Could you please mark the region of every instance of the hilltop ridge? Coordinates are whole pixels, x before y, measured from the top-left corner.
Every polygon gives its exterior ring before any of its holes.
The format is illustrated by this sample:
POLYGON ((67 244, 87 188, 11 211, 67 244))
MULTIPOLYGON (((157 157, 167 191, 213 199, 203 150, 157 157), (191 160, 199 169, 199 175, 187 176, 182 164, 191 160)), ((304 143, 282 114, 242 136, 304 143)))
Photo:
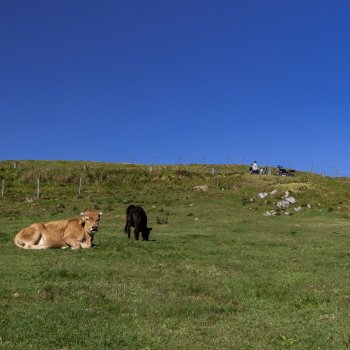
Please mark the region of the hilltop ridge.
POLYGON ((248 173, 248 167, 244 165, 206 165, 202 164, 180 165, 142 165, 118 163, 75 161, 42 161, 28 160, 14 161, 8 160, 0 162, 0 177, 3 183, 3 191, 0 200, 0 207, 4 216, 42 215, 45 211, 51 213, 70 211, 74 212, 83 206, 107 210, 111 210, 118 203, 125 204, 131 202, 142 202, 147 198, 169 198, 173 195, 181 194, 185 196, 193 192, 196 186, 207 186, 206 195, 209 197, 213 195, 231 197, 232 202, 244 207, 248 202, 250 208, 254 210, 264 210, 264 202, 254 201, 258 193, 276 190, 281 192, 286 191, 297 194, 299 204, 305 206, 309 203, 329 211, 348 213, 350 206, 350 180, 346 178, 333 178, 311 173, 297 171, 294 177, 276 176, 276 168, 271 168, 271 175, 252 175, 248 173))

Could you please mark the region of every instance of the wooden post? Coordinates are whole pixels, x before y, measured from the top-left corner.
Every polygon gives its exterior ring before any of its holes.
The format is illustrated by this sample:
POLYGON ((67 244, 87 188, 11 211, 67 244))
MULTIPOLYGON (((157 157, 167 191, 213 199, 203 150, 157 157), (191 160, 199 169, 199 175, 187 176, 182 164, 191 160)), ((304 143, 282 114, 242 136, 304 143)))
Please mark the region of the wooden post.
POLYGON ((213 167, 211 170, 212 175, 215 175, 215 169, 213 167))
POLYGON ((339 173, 337 168, 338 167, 334 166, 334 176, 337 177, 338 177, 339 173))
POLYGON ((82 176, 80 176, 79 183, 78 191, 78 195, 82 194, 81 193, 82 181, 82 176))
POLYGON ((37 178, 37 192, 36 190, 37 194, 37 197, 39 200, 40 196, 40 179, 38 175, 37 178))
POLYGON ((1 192, 1 196, 3 199, 4 195, 4 182, 5 182, 3 178, 2 180, 1 183, 2 181, 1 192))

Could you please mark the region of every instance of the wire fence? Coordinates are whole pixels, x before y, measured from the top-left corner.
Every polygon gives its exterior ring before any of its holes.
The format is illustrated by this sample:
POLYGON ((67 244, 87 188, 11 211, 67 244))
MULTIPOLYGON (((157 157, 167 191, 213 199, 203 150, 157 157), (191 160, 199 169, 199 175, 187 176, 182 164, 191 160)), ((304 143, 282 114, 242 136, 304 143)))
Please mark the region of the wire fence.
MULTIPOLYGON (((224 162, 209 162, 205 156, 202 161, 197 163, 193 162, 185 162, 184 157, 179 156, 178 161, 173 163, 155 163, 156 157, 150 164, 133 162, 133 157, 130 157, 128 162, 124 162, 86 161, 60 161, 61 165, 64 167, 69 164, 75 163, 79 163, 83 170, 86 170, 89 164, 98 164, 102 166, 107 165, 115 165, 117 166, 122 164, 141 165, 152 167, 161 166, 171 166, 180 165, 184 166, 189 165, 197 165, 206 166, 210 168, 213 166, 222 166, 237 165, 249 167, 252 162, 248 162, 246 157, 242 157, 241 162, 231 162, 231 157, 228 155, 224 162)), ((279 165, 283 166, 284 168, 293 169, 300 172, 307 172, 330 177, 350 177, 350 168, 345 168, 344 166, 332 165, 323 165, 311 164, 307 166, 303 165, 295 165, 290 161, 282 162, 278 161, 265 160, 261 161, 257 161, 260 167, 275 168, 279 165)), ((4 160, 0 162, 0 168, 9 167, 16 169, 21 164, 22 160, 4 160)), ((56 161, 28 161, 24 160, 24 162, 32 162, 38 169, 49 165, 56 161)))
MULTIPOLYGON (((163 172, 174 167, 179 167, 187 170, 191 172, 201 172, 213 176, 223 174, 227 174, 233 171, 238 171, 244 173, 249 171, 249 164, 231 164, 229 156, 226 164, 211 164, 207 163, 197 164, 184 164, 181 157, 178 164, 166 165, 153 164, 149 165, 143 164, 123 163, 119 163, 72 161, 18 161, 14 160, 0 161, 1 199, 6 195, 6 189, 11 186, 11 175, 20 178, 20 183, 32 183, 33 194, 36 198, 40 198, 41 194, 41 183, 49 181, 56 182, 57 185, 74 187, 77 195, 81 194, 83 186, 88 183, 99 182, 112 171, 130 171, 137 166, 142 166, 145 173, 151 174, 157 172, 163 172)), ((300 169, 292 167, 290 161, 284 169, 293 169, 297 172, 304 172, 311 175, 314 174, 325 177, 340 178, 346 178, 350 177, 350 171, 334 166, 321 167, 312 164, 308 167, 300 169)), ((271 166, 271 160, 263 164, 259 164, 260 168, 266 167, 268 170, 265 174, 277 174, 277 166, 271 166)))

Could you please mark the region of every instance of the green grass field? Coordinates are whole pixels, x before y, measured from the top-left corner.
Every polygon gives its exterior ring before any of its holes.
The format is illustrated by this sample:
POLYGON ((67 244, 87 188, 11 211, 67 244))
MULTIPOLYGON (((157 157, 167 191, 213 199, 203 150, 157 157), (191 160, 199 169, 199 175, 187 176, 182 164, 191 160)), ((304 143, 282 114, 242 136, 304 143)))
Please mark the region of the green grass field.
POLYGON ((4 197, 0 199, 0 349, 272 349, 350 349, 350 238, 349 234, 350 192, 350 179, 333 179, 303 172, 292 178, 248 175, 244 166, 155 166, 151 169, 145 166, 99 163, 67 162, 19 162, 14 170, 11 161, 0 163, 0 176, 5 179, 4 197), (96 247, 88 250, 53 250, 35 251, 21 250, 12 243, 18 230, 33 222, 73 217, 86 208, 104 211, 100 228, 95 238, 96 247), (149 225, 153 227, 149 242, 127 240, 123 232, 125 209, 129 203, 142 205, 147 212, 149 225), (279 210, 274 218, 262 215, 268 210, 276 209, 275 204, 288 189, 303 209, 298 212, 288 208, 289 215, 279 210), (278 190, 275 195, 260 200, 257 193, 278 190), (36 176, 40 176, 40 199, 35 196, 36 176), (207 184, 208 192, 195 192, 192 187, 207 184), (79 177, 83 176, 82 193, 77 195, 79 177))

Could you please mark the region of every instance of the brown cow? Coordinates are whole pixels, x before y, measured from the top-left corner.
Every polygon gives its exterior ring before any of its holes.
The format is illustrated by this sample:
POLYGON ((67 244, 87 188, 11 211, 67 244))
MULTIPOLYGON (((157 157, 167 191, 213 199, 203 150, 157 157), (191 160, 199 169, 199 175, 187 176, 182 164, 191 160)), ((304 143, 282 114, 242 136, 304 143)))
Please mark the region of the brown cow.
POLYGON ((63 220, 39 223, 35 223, 21 230, 15 237, 14 241, 17 246, 24 249, 29 249, 66 248, 71 247, 72 249, 87 248, 91 248, 93 245, 93 240, 95 232, 97 232, 99 225, 101 213, 93 211, 83 211, 79 217, 67 220, 63 220))

